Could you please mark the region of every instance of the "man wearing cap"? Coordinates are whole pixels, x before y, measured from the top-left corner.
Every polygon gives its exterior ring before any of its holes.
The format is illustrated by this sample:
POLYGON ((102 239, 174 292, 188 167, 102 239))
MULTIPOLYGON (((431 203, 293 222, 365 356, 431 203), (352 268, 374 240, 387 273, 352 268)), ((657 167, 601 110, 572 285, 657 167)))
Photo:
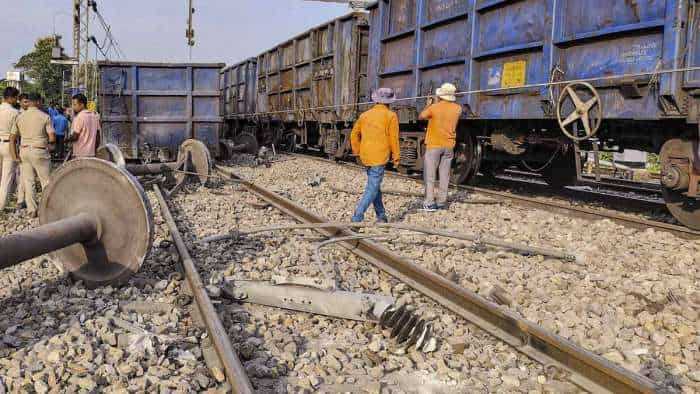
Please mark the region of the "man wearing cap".
POLYGON ((50 170, 50 156, 49 151, 54 149, 55 140, 55 134, 50 116, 37 108, 41 101, 41 96, 33 92, 29 97, 29 106, 27 110, 18 115, 12 129, 10 137, 11 153, 16 161, 16 145, 20 139, 21 177, 24 187, 25 200, 30 217, 36 217, 37 211, 37 204, 34 193, 35 179, 35 171, 38 176, 43 190, 48 185, 50 170))
POLYGON ((430 212, 446 208, 448 191, 450 178, 451 164, 454 157, 454 148, 456 144, 456 131, 462 111, 461 106, 456 103, 456 88, 453 84, 445 83, 435 92, 438 100, 434 105, 429 98, 427 108, 420 114, 419 119, 429 121, 425 143, 427 148, 424 159, 424 173, 425 195, 423 210, 430 212), (435 176, 439 169, 439 191, 436 199, 434 190, 435 176))
POLYGON ((19 91, 13 87, 6 87, 3 93, 3 101, 0 105, 0 167, 2 172, 0 176, 0 211, 4 210, 7 202, 11 181, 14 175, 16 164, 10 151, 10 133, 18 114, 18 110, 14 108, 18 101, 19 91))
POLYGON ((359 155, 361 161, 366 168, 368 178, 366 188, 355 210, 352 221, 357 222, 363 221, 366 210, 373 204, 378 222, 388 222, 382 200, 381 185, 385 171, 385 167, 391 157, 396 168, 400 163, 399 138, 399 127, 398 116, 387 107, 395 101, 393 90, 388 88, 380 88, 372 94, 372 100, 375 104, 372 108, 361 115, 355 124, 351 134, 352 151, 355 156, 359 155))

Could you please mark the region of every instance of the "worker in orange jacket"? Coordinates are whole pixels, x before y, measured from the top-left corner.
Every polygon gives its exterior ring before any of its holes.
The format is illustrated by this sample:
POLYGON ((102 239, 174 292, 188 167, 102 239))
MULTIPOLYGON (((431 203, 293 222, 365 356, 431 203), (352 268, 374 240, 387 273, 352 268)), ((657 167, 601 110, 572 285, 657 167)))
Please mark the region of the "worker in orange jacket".
POLYGON ((382 199, 381 186, 385 171, 385 167, 391 156, 395 167, 399 166, 400 162, 399 139, 399 127, 398 116, 387 107, 395 101, 395 96, 393 90, 388 88, 380 88, 372 94, 372 100, 375 104, 372 108, 361 115, 355 124, 351 134, 351 142, 353 154, 360 157, 361 162, 365 166, 368 178, 366 188, 355 210, 352 221, 357 222, 363 221, 364 215, 370 204, 374 205, 377 221, 386 223, 388 221, 382 199))

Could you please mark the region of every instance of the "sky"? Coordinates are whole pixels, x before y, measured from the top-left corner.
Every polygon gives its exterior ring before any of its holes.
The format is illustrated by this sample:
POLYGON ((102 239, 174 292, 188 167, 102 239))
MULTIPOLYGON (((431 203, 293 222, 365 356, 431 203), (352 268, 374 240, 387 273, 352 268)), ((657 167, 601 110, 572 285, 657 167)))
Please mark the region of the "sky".
MULTIPOLYGON (((196 45, 192 53, 192 62, 221 62, 232 64, 258 54, 310 28, 351 11, 347 5, 299 0, 194 0, 196 45)), ((185 35, 187 15, 187 0, 97 0, 98 8, 112 29, 113 34, 126 56, 116 60, 186 62, 188 57, 185 35)), ((68 54, 72 56, 72 0, 3 0, 2 11, 3 21, 0 25, 0 80, 24 52, 30 51, 38 37, 54 34, 54 19, 57 33, 63 36, 62 44, 68 54)), ((90 31, 101 42, 105 35, 95 20, 90 31)), ((90 50, 93 57, 94 47, 90 50)))

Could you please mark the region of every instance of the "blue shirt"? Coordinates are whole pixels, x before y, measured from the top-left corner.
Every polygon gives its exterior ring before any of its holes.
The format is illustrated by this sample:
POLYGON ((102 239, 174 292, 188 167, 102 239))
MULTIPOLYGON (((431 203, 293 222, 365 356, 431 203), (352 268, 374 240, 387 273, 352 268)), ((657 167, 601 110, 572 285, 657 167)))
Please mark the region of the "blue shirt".
POLYGON ((64 136, 66 131, 68 127, 68 122, 67 118, 63 115, 59 113, 59 114, 55 115, 52 120, 53 125, 56 135, 60 136, 64 136))
POLYGON ((52 107, 48 107, 47 110, 48 114, 50 115, 52 119, 56 116, 60 114, 59 111, 52 107))

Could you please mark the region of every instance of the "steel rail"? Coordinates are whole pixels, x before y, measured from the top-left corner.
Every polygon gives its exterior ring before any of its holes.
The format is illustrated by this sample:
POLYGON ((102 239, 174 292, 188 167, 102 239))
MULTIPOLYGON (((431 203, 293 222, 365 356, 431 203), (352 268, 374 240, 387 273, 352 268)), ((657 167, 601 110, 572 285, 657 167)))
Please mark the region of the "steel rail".
MULTIPOLYGON (((514 201, 519 205, 556 212, 589 220, 598 220, 607 219, 627 227, 643 230, 651 228, 656 230, 668 232, 685 239, 696 239, 700 237, 700 232, 686 227, 631 216, 620 213, 608 212, 596 209, 570 205, 562 202, 548 201, 507 192, 491 190, 481 187, 451 184, 452 188, 485 195, 495 198, 501 201, 507 200, 514 201)), ((295 155, 329 164, 340 165, 359 170, 363 170, 362 166, 347 162, 338 162, 318 157, 297 153, 295 155)), ((387 176, 411 180, 422 185, 423 181, 404 174, 388 171, 387 176)))
MULTIPOLYGON (((547 368, 553 368, 567 376, 570 382, 593 393, 654 393, 660 390, 652 380, 624 369, 601 357, 583 349, 568 340, 552 334, 532 323, 433 272, 419 266, 376 243, 368 240, 344 241, 339 244, 376 267, 401 281, 499 339, 547 368)), ((289 216, 306 223, 327 223, 328 221, 292 201, 253 183, 240 178, 229 167, 215 166, 218 171, 236 180, 249 191, 289 216)), ((345 229, 333 228, 319 228, 319 232, 330 238, 354 236, 358 234, 345 229)))
POLYGON ((183 268, 195 301, 199 310, 217 354, 224 368, 224 374, 231 385, 234 393, 245 394, 251 394, 255 392, 243 365, 235 353, 229 337, 223 326, 219 317, 208 295, 194 262, 189 253, 166 201, 158 185, 154 185, 154 190, 160 206, 161 212, 169 228, 172 238, 181 257, 183 268))

